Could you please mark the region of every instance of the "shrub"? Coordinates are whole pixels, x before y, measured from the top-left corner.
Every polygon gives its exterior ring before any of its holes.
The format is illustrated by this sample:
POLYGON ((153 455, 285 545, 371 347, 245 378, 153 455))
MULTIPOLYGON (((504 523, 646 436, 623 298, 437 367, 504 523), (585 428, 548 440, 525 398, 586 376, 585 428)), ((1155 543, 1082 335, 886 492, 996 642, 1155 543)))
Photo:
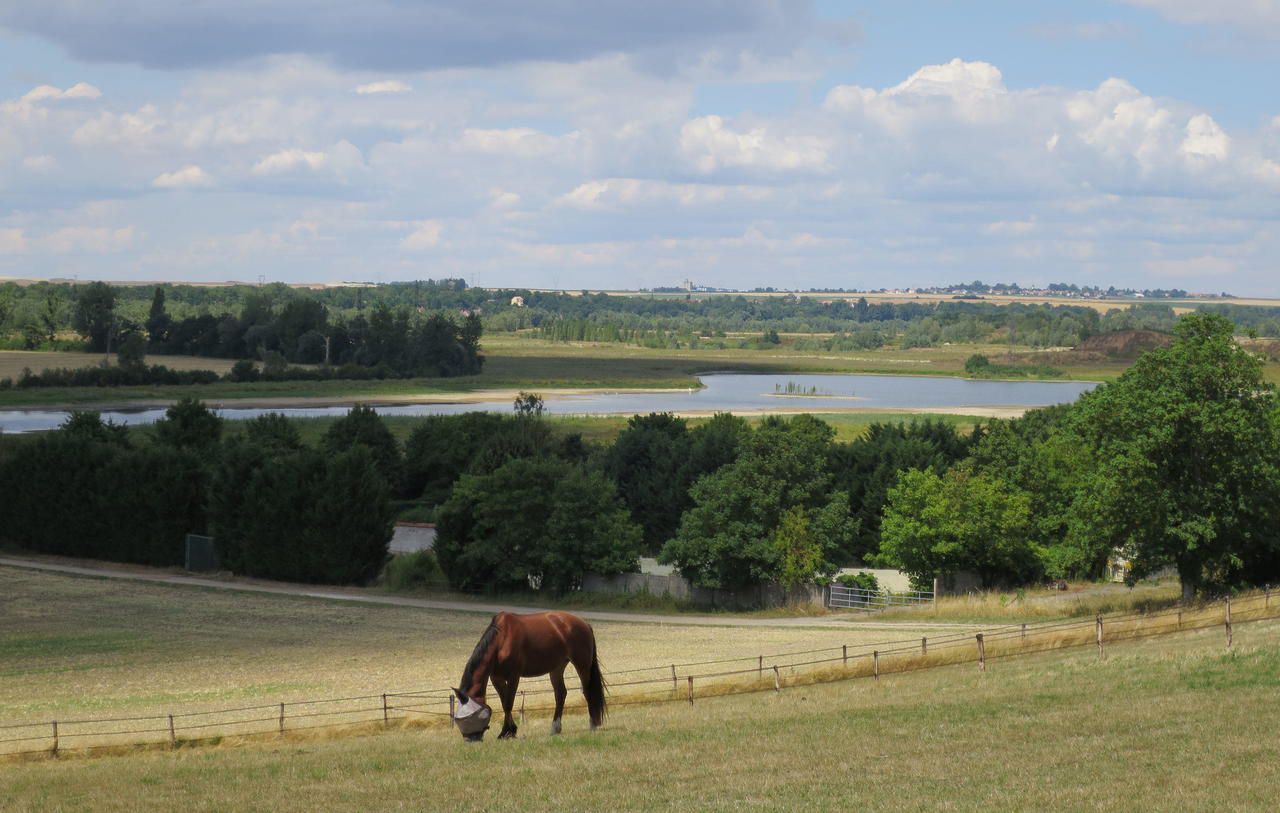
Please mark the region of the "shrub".
POLYGON ((438 584, 442 574, 434 553, 428 549, 407 554, 393 556, 387 564, 384 576, 386 588, 395 591, 421 589, 438 584))
POLYGON ((858 589, 871 592, 880 592, 880 586, 877 578, 873 573, 865 572, 859 572, 857 573, 848 573, 842 574, 836 578, 836 583, 849 588, 858 589))

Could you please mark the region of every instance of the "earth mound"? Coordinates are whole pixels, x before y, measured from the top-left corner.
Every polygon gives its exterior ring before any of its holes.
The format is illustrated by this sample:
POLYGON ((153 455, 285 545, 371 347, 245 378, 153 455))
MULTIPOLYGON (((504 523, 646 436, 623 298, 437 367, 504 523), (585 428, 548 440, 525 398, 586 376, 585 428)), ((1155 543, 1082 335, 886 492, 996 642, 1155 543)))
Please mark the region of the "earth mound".
POLYGON ((1075 348, 1075 352, 1100 355, 1109 358, 1132 359, 1150 350, 1169 346, 1173 340, 1172 335, 1150 330, 1122 330, 1094 335, 1083 341, 1075 348))

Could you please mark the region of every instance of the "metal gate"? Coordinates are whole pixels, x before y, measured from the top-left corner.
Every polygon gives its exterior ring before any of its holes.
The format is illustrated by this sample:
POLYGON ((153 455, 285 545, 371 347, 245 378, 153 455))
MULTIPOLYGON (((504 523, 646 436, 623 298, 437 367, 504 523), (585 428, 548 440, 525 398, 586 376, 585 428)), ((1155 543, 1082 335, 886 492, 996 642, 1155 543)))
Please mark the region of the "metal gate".
POLYGON ((933 603, 935 595, 932 591, 907 591, 893 593, 869 590, 833 584, 828 589, 827 607, 832 608, 839 608, 873 610, 881 610, 896 606, 912 606, 933 603))

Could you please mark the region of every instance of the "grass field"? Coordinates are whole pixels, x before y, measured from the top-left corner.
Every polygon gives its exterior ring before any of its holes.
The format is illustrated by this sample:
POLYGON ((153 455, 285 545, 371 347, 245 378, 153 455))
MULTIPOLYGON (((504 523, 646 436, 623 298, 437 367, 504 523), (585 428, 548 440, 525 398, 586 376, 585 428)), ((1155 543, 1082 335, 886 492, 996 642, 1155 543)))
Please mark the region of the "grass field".
MULTIPOLYGON (((1271 808, 1280 771, 1274 744, 1280 717, 1274 690, 1280 678, 1280 622, 1238 625, 1235 651, 1226 654, 1220 628, 1111 646, 1104 661, 1090 648, 993 661, 984 675, 970 663, 916 673, 750 694, 647 706, 615 706, 604 730, 588 735, 580 715, 567 717, 564 737, 548 737, 545 719, 531 718, 516 741, 465 745, 449 729, 395 730, 371 735, 0 764, 5 810, 269 809, 590 810, 884 809, 1234 810, 1271 808)), ((241 629, 234 620, 210 641, 177 647, 175 660, 151 671, 163 682, 173 670, 199 682, 220 675, 227 651, 233 658, 256 642, 251 674, 269 673, 297 654, 278 639, 291 636, 293 650, 316 649, 311 669, 325 672, 321 651, 337 657, 330 672, 392 659, 345 633, 330 645, 336 618, 317 625, 305 620, 318 605, 300 603, 289 618, 301 624, 295 635, 276 630, 276 640, 262 640, 260 606, 247 608, 254 627, 241 629)), ((105 693, 122 677, 110 665, 121 660, 120 648, 93 653, 65 642, 49 644, 43 656, 18 648, 19 667, 34 667, 33 658, 74 658, 97 679, 85 677, 82 691, 105 693)), ((641 631, 638 625, 596 626, 601 640, 641 631)), ((153 644, 178 634, 175 617, 163 616, 153 644)), ((59 684, 66 672, 46 672, 42 685, 59 684)), ((358 612, 351 625, 370 631, 358 612)), ((674 630, 654 628, 665 639, 674 630)))
MULTIPOLYGON (((192 710, 252 699, 276 701, 441 687, 454 683, 488 619, 480 613, 459 613, 109 581, 0 567, 0 723, 71 715, 157 712, 179 705, 192 710)), ((597 622, 602 661, 612 670, 741 655, 884 640, 887 632, 827 621, 797 628, 739 628, 597 622)))

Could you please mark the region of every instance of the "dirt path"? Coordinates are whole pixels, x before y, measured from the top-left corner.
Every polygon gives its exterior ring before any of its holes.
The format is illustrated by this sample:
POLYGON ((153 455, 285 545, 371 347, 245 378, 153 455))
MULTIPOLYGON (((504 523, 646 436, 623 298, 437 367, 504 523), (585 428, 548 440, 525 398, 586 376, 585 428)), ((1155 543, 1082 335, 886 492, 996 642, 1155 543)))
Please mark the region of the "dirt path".
MULTIPOLYGON (((424 599, 384 594, 361 588, 313 587, 289 583, 241 579, 227 580, 181 575, 166 571, 125 566, 96 565, 92 566, 0 555, 0 567, 24 568, 84 577, 102 578, 167 585, 282 595, 336 601, 410 607, 434 610, 493 614, 503 610, 521 613, 545 611, 548 607, 529 607, 470 601, 424 599)), ((770 618, 726 615, 657 614, 575 609, 574 613, 592 621, 704 626, 759 627, 840 627, 894 630, 980 629, 985 625, 923 622, 890 622, 866 620, 868 616, 840 613, 831 615, 770 618)))

